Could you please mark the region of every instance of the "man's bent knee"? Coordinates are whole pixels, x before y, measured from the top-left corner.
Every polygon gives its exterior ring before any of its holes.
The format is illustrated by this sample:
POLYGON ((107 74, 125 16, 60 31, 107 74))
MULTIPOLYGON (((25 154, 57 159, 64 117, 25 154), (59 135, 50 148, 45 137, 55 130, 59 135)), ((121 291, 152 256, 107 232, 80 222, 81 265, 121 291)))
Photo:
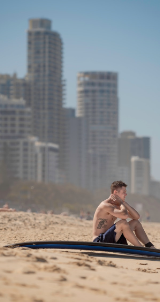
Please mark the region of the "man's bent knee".
POLYGON ((118 222, 118 226, 121 230, 122 229, 126 227, 130 227, 128 222, 124 219, 123 219, 119 221, 118 222))
POLYGON ((119 221, 122 225, 128 225, 128 222, 124 219, 123 219, 119 221))

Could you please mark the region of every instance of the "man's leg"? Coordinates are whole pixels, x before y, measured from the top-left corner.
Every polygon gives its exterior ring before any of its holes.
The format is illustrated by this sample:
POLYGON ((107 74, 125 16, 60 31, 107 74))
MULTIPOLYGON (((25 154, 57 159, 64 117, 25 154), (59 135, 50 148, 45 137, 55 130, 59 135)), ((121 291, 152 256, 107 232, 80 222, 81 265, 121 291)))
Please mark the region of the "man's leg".
POLYGON ((125 220, 123 219, 119 221, 116 224, 115 233, 116 231, 115 241, 117 242, 121 236, 123 232, 124 237, 132 244, 135 246, 141 246, 142 248, 142 245, 136 236, 134 235, 133 230, 132 231, 130 224, 125 220))
MULTIPOLYGON (((139 220, 138 220, 132 219, 134 220, 129 221, 129 224, 132 231, 135 232, 136 236, 144 245, 148 243, 149 241, 150 243, 150 241, 143 228, 141 222, 140 224, 139 220)), ((154 246, 151 247, 154 248, 154 246)))

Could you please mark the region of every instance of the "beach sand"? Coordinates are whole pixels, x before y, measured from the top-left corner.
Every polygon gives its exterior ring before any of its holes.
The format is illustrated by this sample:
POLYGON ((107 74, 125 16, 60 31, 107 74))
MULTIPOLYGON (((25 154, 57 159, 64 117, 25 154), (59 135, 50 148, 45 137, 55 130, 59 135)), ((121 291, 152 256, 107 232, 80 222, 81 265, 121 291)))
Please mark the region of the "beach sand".
MULTIPOLYGON (((14 249, 4 248, 4 245, 9 244, 28 241, 65 240, 88 241, 92 241, 92 221, 81 220, 74 217, 69 217, 58 215, 16 212, 12 213, 0 213, 0 275, 0 301, 33 302, 58 301, 77 302, 85 300, 94 302, 101 301, 126 301, 130 302, 139 301, 160 301, 160 260, 133 256, 108 253, 68 250, 34 250, 26 248, 18 248, 14 249)), ((143 225, 150 239, 158 249, 160 247, 160 223, 143 223, 143 225)))

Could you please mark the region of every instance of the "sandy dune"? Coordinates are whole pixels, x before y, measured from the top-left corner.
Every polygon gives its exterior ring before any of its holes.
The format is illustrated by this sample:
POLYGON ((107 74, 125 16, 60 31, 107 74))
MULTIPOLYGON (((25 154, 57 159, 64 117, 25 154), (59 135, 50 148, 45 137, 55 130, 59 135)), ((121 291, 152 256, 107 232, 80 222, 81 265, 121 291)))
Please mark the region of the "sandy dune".
MULTIPOLYGON (((55 302, 64 301, 70 302, 74 301, 78 302, 83 300, 95 302, 100 301, 156 301, 160 301, 160 260, 107 253, 80 251, 52 250, 33 250, 26 248, 22 248, 10 249, 4 248, 5 244, 27 241, 50 240, 68 240, 91 241, 92 222, 64 216, 17 212, 19 213, 0 213, 0 236, 1 240, 0 245, 0 301, 42 302, 49 301, 55 302)), ((144 226, 150 238, 158 249, 160 247, 160 224, 156 223, 146 223, 144 226)))

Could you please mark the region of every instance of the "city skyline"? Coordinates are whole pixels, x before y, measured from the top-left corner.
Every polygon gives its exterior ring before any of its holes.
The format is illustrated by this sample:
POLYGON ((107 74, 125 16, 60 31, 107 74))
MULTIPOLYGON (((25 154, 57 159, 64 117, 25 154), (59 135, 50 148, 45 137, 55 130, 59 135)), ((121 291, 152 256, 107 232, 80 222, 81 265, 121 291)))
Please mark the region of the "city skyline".
POLYGON ((5 19, 7 25, 3 29, 1 36, 2 47, 1 52, 3 59, 1 63, 1 73, 7 73, 12 74, 15 70, 18 74, 18 78, 26 75, 26 57, 25 59, 27 39, 25 32, 27 29, 27 23, 29 18, 43 16, 53 21, 53 29, 59 32, 64 42, 64 76, 67 81, 67 107, 76 107, 76 76, 78 72, 85 71, 109 71, 118 72, 119 76, 120 121, 119 130, 132 130, 136 132, 138 136, 152 136, 151 158, 152 174, 156 179, 160 180, 160 162, 159 158, 160 146, 160 140, 158 124, 158 116, 160 108, 159 100, 160 92, 158 88, 159 78, 159 68, 160 62, 158 54, 159 44, 158 34, 159 28, 158 12, 160 8, 159 2, 139 1, 130 4, 125 1, 111 3, 109 0, 107 4, 103 1, 100 7, 95 1, 87 1, 87 3, 76 4, 72 1, 68 1, 69 5, 62 1, 58 4, 47 0, 45 4, 37 6, 35 1, 31 11, 30 5, 25 3, 22 10, 22 5, 15 1, 15 8, 8 13, 6 4, 3 4, 2 10, 3 14, 1 21, 3 23, 5 19), (21 15, 15 20, 17 15, 21 10, 21 15), (12 52, 9 57, 9 51, 12 46, 12 52), (47 2, 52 10, 47 8, 47 2), (83 18, 83 22, 77 24, 83 18), (72 14, 73 18, 69 18, 72 14), (73 29, 73 22, 75 25, 73 29), (8 30, 10 34, 8 37, 8 30))

